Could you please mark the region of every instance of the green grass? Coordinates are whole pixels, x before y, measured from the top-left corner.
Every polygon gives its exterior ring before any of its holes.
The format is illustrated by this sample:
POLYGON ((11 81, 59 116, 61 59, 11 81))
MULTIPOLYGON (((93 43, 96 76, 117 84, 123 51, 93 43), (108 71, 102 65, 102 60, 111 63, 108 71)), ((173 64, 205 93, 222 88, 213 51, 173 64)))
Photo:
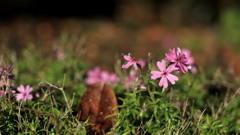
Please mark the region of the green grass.
MULTIPOLYGON (((207 71, 200 70, 197 74, 188 73, 186 74, 176 74, 179 78, 175 85, 170 85, 168 89, 163 89, 156 84, 159 82, 149 79, 150 75, 149 70, 138 72, 138 79, 142 80, 147 89, 139 89, 135 81, 130 88, 126 88, 120 83, 116 86, 111 86, 115 93, 119 101, 119 110, 110 133, 126 135, 131 134, 146 135, 157 134, 167 134, 171 135, 176 134, 184 134, 188 135, 197 134, 217 134, 238 134, 240 131, 240 97, 238 93, 239 85, 236 78, 232 77, 226 72, 221 72, 217 67, 213 67, 207 71)), ((15 56, 9 51, 7 56, 2 56, 1 67, 9 64, 14 66, 11 72, 3 71, 2 76, 11 74, 16 75, 13 87, 7 78, 1 78, 1 81, 8 83, 0 88, 6 92, 6 95, 0 97, 0 134, 9 134, 13 135, 18 134, 75 134, 88 134, 90 127, 86 121, 79 121, 76 117, 78 107, 82 94, 89 87, 86 83, 86 71, 90 69, 82 56, 71 50, 64 49, 65 57, 62 59, 58 59, 53 55, 45 57, 33 45, 22 51, 23 57, 19 59, 7 59, 15 56), (12 94, 10 90, 16 90, 20 84, 29 85, 34 88, 33 93, 40 93, 41 97, 39 98, 34 97, 32 101, 28 100, 26 102, 16 101, 16 94, 12 94)), ((129 70, 121 69, 121 65, 115 65, 118 75, 123 77, 129 74, 129 70)), ((151 69, 155 64, 149 66, 151 69)))

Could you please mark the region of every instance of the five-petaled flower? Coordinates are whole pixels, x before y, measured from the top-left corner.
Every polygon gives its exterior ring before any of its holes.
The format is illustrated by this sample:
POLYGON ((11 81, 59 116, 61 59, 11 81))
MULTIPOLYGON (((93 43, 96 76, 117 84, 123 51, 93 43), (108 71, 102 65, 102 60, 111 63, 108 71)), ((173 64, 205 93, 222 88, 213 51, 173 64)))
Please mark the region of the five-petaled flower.
POLYGON ((181 49, 179 48, 177 48, 177 51, 175 48, 169 50, 170 52, 170 54, 164 54, 166 55, 165 60, 169 61, 171 65, 175 65, 173 66, 180 68, 178 69, 184 73, 188 72, 188 69, 191 69, 191 67, 192 66, 188 65, 188 60, 185 54, 181 52, 181 49))
MULTIPOLYGON (((16 94, 16 100, 18 101, 22 100, 24 103, 28 98, 28 100, 32 100, 33 96, 34 95, 30 94, 32 92, 33 88, 28 85, 27 84, 26 88, 22 85, 20 85, 17 89, 18 92, 21 92, 16 94)), ((13 93, 15 93, 14 90, 13 93)))
POLYGON ((124 59, 128 61, 127 64, 123 65, 122 64, 122 68, 127 69, 132 65, 134 66, 135 70, 138 70, 137 61, 133 58, 130 56, 130 52, 128 55, 124 55, 124 59))
POLYGON ((174 71, 178 70, 178 68, 172 65, 170 65, 166 70, 166 61, 162 60, 162 62, 157 61, 159 62, 157 62, 157 67, 162 71, 157 71, 153 70, 149 73, 151 73, 151 79, 155 80, 156 79, 161 78, 159 82, 159 86, 161 87, 162 86, 165 88, 169 87, 168 86, 168 81, 166 80, 168 80, 172 83, 170 84, 175 84, 175 81, 179 80, 178 79, 178 77, 174 75, 170 74, 173 70, 174 71))

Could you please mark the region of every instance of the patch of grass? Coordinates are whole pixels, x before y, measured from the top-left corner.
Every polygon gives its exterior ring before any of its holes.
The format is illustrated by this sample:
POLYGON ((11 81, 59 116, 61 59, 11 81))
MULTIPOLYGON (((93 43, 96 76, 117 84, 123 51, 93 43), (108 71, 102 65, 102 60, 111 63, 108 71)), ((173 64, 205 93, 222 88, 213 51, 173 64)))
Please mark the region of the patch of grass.
MULTIPOLYGON (((118 85, 110 85, 115 92, 119 100, 119 111, 112 127, 110 134, 120 134, 124 135, 133 134, 145 135, 156 134, 226 134, 238 134, 240 131, 240 109, 239 86, 237 80, 228 76, 230 75, 222 73, 219 69, 214 72, 208 73, 200 71, 196 74, 188 73, 184 74, 180 73, 176 74, 179 79, 175 85, 171 85, 166 89, 158 86, 158 81, 150 79, 150 71, 154 68, 154 64, 149 63, 149 69, 138 72, 136 79, 132 81, 132 86, 128 87, 123 86, 124 78, 129 74, 130 70, 121 69, 118 62, 116 70, 121 80, 118 85), (140 85, 144 85, 146 89, 140 88, 140 85)), ((50 56, 46 57, 41 54, 34 46, 30 46, 29 48, 23 51, 23 57, 13 62, 14 67, 10 70, 2 70, 0 79, 1 85, 1 89, 4 93, 0 98, 0 134, 77 134, 81 135, 89 133, 90 125, 85 121, 79 121, 76 116, 77 109, 80 102, 80 98, 88 86, 86 83, 86 73, 88 69, 87 63, 73 52, 65 49, 64 58, 59 58, 50 56), (34 99, 25 101, 16 99, 18 93, 12 93, 13 90, 17 91, 19 84, 30 85, 33 89, 32 94, 34 99), (9 77, 17 73, 14 80, 9 77), (34 95, 40 93, 40 98, 34 95)), ((1 67, 3 68, 5 63, 3 58, 1 67)))

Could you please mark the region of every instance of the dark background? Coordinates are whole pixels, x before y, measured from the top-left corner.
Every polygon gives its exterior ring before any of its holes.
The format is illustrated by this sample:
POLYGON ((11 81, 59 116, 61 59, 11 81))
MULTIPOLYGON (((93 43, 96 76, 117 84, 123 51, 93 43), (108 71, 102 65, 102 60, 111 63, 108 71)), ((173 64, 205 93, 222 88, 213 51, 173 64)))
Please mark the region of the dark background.
POLYGON ((102 16, 107 17, 113 19, 113 17, 121 5, 135 3, 150 6, 153 14, 158 14, 160 10, 168 7, 172 8, 179 9, 186 14, 185 17, 187 19, 194 19, 193 15, 199 17, 203 16, 207 16, 206 20, 196 19, 193 21, 198 21, 201 23, 213 23, 217 21, 218 17, 222 10, 226 8, 240 5, 240 1, 236 0, 181 0, 183 1, 175 0, 115 0, 106 0, 102 1, 98 0, 86 0, 82 1, 70 0, 0 0, 0 19, 9 19, 17 17, 76 17, 93 18, 91 17, 102 16))
POLYGON ((77 16, 88 17, 98 15, 111 17, 113 14, 115 8, 116 2, 117 1, 111 0, 100 1, 96 0, 87 0, 83 1, 79 0, 80 1, 70 0, 7 0, 3 1, 4 0, 0 1, 0 17, 3 19, 9 19, 15 17, 20 17, 18 16, 25 17, 31 16, 34 17, 38 16, 55 17, 66 17, 77 16))

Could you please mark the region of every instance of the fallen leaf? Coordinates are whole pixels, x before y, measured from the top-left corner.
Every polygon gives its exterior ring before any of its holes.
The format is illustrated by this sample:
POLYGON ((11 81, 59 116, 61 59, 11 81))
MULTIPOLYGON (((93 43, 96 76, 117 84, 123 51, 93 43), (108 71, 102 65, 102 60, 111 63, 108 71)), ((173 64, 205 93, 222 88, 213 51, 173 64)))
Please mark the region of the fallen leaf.
POLYGON ((92 128, 93 132, 96 132, 96 134, 102 134, 108 132, 112 126, 114 117, 116 116, 109 117, 105 117, 117 113, 118 109, 112 109, 117 106, 117 100, 114 92, 113 91, 107 84, 103 83, 94 83, 85 91, 82 97, 81 102, 78 109, 78 112, 77 117, 78 115, 80 121, 85 121, 89 116, 90 118, 87 124, 95 124, 92 128))

